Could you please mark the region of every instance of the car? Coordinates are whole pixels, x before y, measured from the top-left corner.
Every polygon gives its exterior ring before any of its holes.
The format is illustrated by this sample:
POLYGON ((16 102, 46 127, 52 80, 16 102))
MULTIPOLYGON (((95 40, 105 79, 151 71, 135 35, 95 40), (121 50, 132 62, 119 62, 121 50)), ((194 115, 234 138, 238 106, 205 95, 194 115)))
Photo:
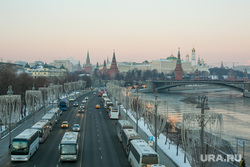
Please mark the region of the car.
POLYGON ((98 103, 96 106, 96 109, 100 109, 100 105, 98 103))
POLYGON ((84 98, 82 101, 82 103, 86 103, 87 102, 84 98))
POLYGON ((93 92, 93 95, 96 95, 96 92, 93 92))
POLYGON ((103 96, 99 93, 98 96, 99 97, 103 96))
POLYGON ((80 131, 80 125, 78 124, 74 124, 72 130, 78 132, 80 131))
POLYGON ((89 100, 89 97, 87 96, 86 95, 85 100, 89 100))
POLYGON ((68 128, 69 124, 68 125, 68 121, 63 121, 61 125, 61 128, 68 128))
POLYGON ((84 108, 79 108, 78 111, 80 113, 84 113, 84 108))
POLYGON ((84 108, 83 109, 85 108, 84 104, 80 104, 80 108, 84 108))
POLYGON ((79 107, 77 106, 79 105, 77 101, 73 103, 74 108, 75 107, 79 107))

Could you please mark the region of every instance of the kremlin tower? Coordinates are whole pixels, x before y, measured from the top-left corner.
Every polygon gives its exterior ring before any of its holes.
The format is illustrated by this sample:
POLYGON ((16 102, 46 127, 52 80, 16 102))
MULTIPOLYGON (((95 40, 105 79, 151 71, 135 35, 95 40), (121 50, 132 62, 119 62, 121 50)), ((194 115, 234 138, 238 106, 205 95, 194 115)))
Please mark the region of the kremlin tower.
POLYGON ((94 73, 92 71, 92 65, 90 64, 89 51, 87 51, 87 54, 86 63, 84 67, 84 71, 89 74, 90 74, 94 73))
POLYGON ((119 72, 116 61, 115 55, 115 51, 113 51, 113 57, 110 69, 109 70, 109 75, 111 80, 114 79, 115 79, 116 74, 120 73, 119 72))
POLYGON ((192 51, 191 64, 191 66, 196 66, 196 59, 195 52, 195 48, 193 48, 192 51))
POLYGON ((248 76, 247 69, 245 69, 243 75, 243 81, 248 81, 248 76))
POLYGON ((180 47, 178 50, 178 57, 175 70, 175 80, 182 80, 183 69, 182 68, 180 56, 180 47))

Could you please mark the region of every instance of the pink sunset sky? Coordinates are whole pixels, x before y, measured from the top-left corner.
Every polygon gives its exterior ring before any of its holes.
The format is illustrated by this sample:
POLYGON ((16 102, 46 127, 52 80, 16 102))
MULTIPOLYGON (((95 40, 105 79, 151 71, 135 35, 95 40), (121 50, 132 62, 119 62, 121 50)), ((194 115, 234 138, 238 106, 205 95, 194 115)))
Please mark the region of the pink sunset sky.
POLYGON ((118 62, 127 61, 141 62, 145 60, 151 61, 156 59, 167 58, 172 52, 176 57, 179 46, 181 50, 181 58, 185 59, 186 54, 191 55, 191 51, 193 47, 196 49, 196 56, 200 55, 208 65, 219 66, 222 61, 232 67, 233 61, 237 65, 250 65, 250 0, 212 0, 208 1, 192 0, 181 0, 177 1, 171 0, 60 0, 45 0, 41 1, 31 0, 19 0, 17 1, 0 1, 0 59, 5 62, 23 61, 32 62, 39 60, 49 63, 58 59, 62 60, 71 57, 76 60, 80 60, 81 64, 85 63, 87 52, 89 49, 91 63, 95 65, 97 61, 101 65, 104 59, 112 59, 113 48, 116 52, 116 58, 118 62))

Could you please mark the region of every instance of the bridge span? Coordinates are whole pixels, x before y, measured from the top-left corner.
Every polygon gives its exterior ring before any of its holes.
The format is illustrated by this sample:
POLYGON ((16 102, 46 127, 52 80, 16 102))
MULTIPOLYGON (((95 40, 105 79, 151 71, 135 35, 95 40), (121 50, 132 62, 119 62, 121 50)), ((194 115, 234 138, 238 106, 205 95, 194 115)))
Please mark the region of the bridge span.
POLYGON ((243 92, 243 96, 248 97, 250 97, 250 82, 238 81, 226 81, 202 80, 184 80, 180 81, 174 80, 147 80, 146 83, 147 87, 149 92, 154 92, 156 88, 159 91, 157 92, 162 92, 170 89, 176 87, 183 87, 193 85, 216 85, 231 88, 229 89, 234 89, 238 91, 243 92))

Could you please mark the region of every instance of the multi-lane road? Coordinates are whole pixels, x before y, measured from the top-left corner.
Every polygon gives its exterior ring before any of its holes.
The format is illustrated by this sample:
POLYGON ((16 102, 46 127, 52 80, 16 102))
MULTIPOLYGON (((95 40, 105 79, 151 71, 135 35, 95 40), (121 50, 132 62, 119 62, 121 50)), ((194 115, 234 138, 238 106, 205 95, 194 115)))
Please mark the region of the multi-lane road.
POLYGON ((34 154, 28 162, 10 162, 10 154, 8 158, 4 158, 9 162, 1 163, 2 164, 8 164, 8 166, 19 167, 19 166, 36 167, 54 167, 67 166, 92 167, 107 166, 124 167, 129 166, 125 152, 123 148, 116 135, 116 126, 117 120, 109 120, 107 113, 104 109, 100 98, 90 92, 77 98, 80 105, 82 100, 86 95, 90 98, 85 105, 85 113, 78 113, 78 107, 73 107, 72 103, 71 101, 70 106, 67 111, 64 111, 59 121, 56 125, 47 139, 44 144, 40 144, 38 151, 34 154), (79 133, 80 135, 78 160, 75 162, 61 162, 59 155, 59 144, 63 136, 66 131, 72 131, 72 126, 76 123, 80 124, 81 129, 79 133), (62 129, 60 126, 63 121, 69 121, 69 129, 62 129), (101 109, 95 109, 96 104, 101 104, 101 109))

